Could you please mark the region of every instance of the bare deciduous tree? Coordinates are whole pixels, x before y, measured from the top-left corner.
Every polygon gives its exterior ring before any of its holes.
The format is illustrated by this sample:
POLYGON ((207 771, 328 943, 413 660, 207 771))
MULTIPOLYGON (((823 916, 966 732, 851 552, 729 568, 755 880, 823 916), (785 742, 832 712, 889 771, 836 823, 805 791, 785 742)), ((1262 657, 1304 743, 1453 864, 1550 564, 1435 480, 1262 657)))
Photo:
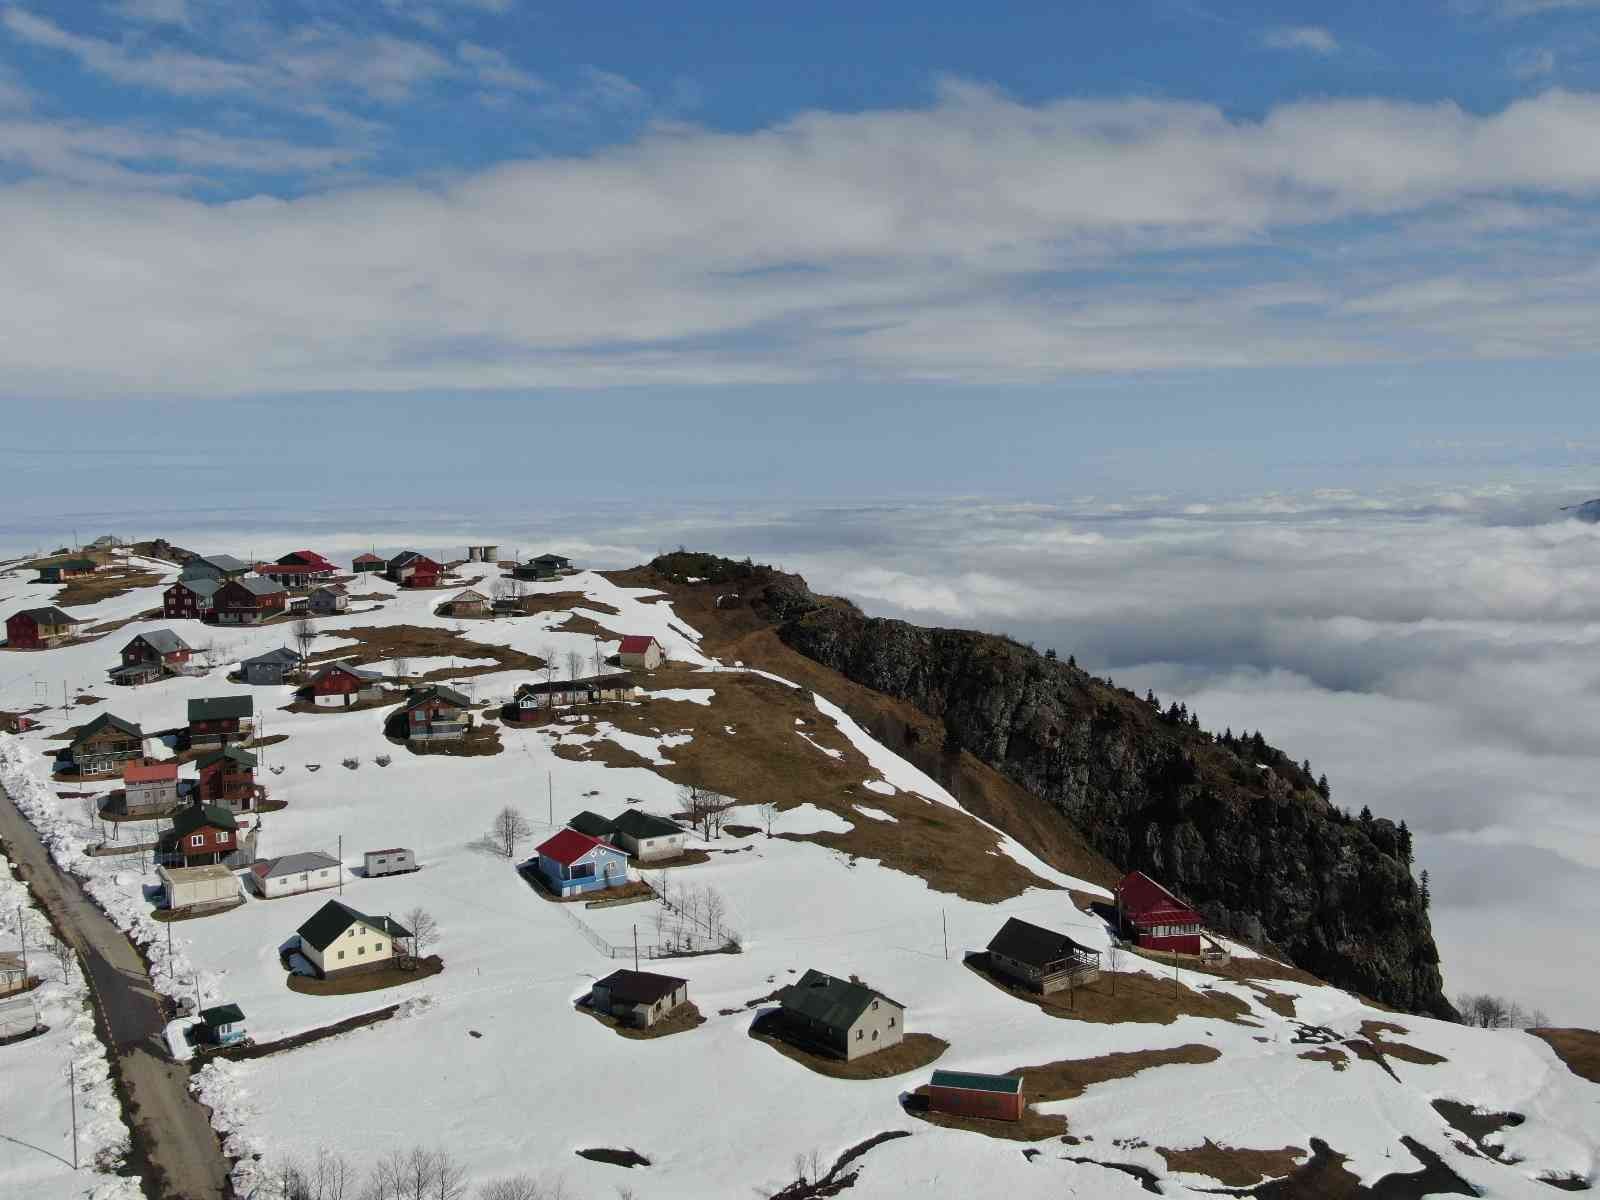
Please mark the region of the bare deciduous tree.
POLYGON ((714 938, 720 933, 726 912, 726 901, 720 893, 708 886, 703 893, 703 905, 708 933, 714 938))
POLYGON ((410 672, 410 665, 408 657, 401 655, 396 655, 392 660, 392 673, 397 683, 404 684, 410 672))
POLYGON ((1116 995, 1116 978, 1120 965, 1123 951, 1116 941, 1111 941, 1106 952, 1106 963, 1111 976, 1111 995, 1116 995))
POLYGON ((70 967, 75 958, 75 951, 71 943, 58 936, 52 936, 49 948, 52 956, 57 962, 64 983, 68 981, 70 974, 70 967))
POLYGON ((507 859, 514 858, 519 844, 531 836, 532 828, 526 818, 516 809, 507 805, 496 815, 486 836, 507 859))
POLYGON ((480 1187, 478 1194, 479 1200, 544 1200, 548 1193, 534 1176, 527 1174, 513 1176, 492 1180, 480 1187))
POLYGON ((758 811, 764 820, 766 835, 771 838, 773 821, 779 812, 778 806, 773 801, 766 801, 759 805, 758 811))
POLYGON ((302 660, 308 656, 311 646, 317 635, 317 631, 313 622, 308 617, 302 617, 294 623, 291 630, 292 636, 302 660))
POLYGON ((410 936, 402 940, 407 965, 413 968, 426 957, 428 947, 438 938, 437 922, 426 909, 417 906, 402 915, 401 924, 410 932, 410 936))
POLYGON ((584 665, 584 656, 580 651, 572 650, 567 652, 565 657, 569 675, 569 679, 574 680, 580 678, 584 665))
POLYGON ((679 802, 683 811, 687 813, 690 823, 699 829, 702 838, 709 840, 720 832, 728 802, 724 797, 697 784, 685 784, 678 787, 679 802))

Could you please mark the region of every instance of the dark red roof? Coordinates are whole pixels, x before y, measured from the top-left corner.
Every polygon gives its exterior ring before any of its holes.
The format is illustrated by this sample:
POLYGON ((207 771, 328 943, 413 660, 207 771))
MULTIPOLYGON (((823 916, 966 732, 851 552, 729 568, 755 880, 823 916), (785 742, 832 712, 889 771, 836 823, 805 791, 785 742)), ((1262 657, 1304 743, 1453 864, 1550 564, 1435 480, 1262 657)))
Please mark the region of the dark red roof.
POLYGON ((549 858, 565 866, 570 866, 595 848, 607 844, 600 840, 571 829, 564 829, 537 847, 538 854, 549 858))
POLYGON ((380 557, 372 553, 363 553, 355 558, 352 562, 356 563, 377 562, 381 563, 385 561, 380 557))
POLYGON ((168 762, 145 764, 131 763, 124 764, 123 775, 125 783, 143 783, 176 780, 178 773, 177 763, 168 762))
POLYGON ((279 565, 292 565, 297 562, 315 566, 321 569, 329 570, 334 569, 333 564, 317 552, 309 550, 296 550, 279 559, 279 565))
POLYGON ((644 653, 652 643, 660 644, 653 636, 645 635, 627 635, 622 638, 618 653, 644 653))
POLYGON ((1143 873, 1136 871, 1127 875, 1117 886, 1117 893, 1124 912, 1130 920, 1140 923, 1153 922, 1185 924, 1200 923, 1202 919, 1197 911, 1177 898, 1161 885, 1143 873))
POLYGON ((256 572, 264 576, 290 575, 320 573, 333 573, 336 569, 331 564, 323 563, 304 564, 300 563, 262 563, 256 565, 256 572))

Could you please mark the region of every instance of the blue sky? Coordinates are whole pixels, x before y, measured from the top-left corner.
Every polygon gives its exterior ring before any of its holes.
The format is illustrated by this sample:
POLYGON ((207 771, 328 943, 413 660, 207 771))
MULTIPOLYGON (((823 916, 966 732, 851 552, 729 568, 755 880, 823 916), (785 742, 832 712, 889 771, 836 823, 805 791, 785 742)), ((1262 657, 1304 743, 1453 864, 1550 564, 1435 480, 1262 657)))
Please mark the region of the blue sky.
POLYGON ((639 497, 1025 495, 1337 485, 1373 477, 1593 465, 1588 412, 1600 315, 1600 1, 1426 0, 1413 4, 1089 3, 1074 5, 540 5, 514 0, 0 2, 0 256, 11 276, 0 302, 0 398, 16 440, 0 449, 0 497, 19 515, 71 502, 163 497, 171 482, 152 462, 219 484, 249 461, 259 496, 359 504, 395 472, 495 504, 604 481, 610 494, 639 497))

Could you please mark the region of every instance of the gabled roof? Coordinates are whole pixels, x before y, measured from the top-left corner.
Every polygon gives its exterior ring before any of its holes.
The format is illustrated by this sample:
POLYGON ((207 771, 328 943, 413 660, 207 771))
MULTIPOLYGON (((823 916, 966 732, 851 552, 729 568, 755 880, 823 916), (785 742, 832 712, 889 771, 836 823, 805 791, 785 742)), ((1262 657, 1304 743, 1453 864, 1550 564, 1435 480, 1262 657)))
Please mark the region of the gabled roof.
POLYGON ((254 712, 254 697, 249 695, 191 699, 187 703, 188 722, 210 720, 242 719, 252 717, 254 712))
POLYGON ((71 616, 55 605, 23 610, 16 615, 29 617, 37 624, 50 626, 87 624, 89 621, 71 616))
POLYGON ((279 565, 288 565, 292 563, 302 563, 319 566, 325 569, 333 569, 333 564, 323 556, 315 551, 303 549, 289 552, 278 560, 279 565))
POLYGON ((941 1070, 935 1070, 930 1081, 930 1086, 1011 1095, 1019 1094, 1022 1084, 1022 1077, 941 1070))
POLYGON ((1075 953, 1096 953, 1067 936, 1016 918, 1009 918, 989 943, 987 949, 992 952, 1035 967, 1041 967, 1069 958, 1075 953))
POLYGON ((345 584, 341 583, 325 583, 312 590, 311 594, 327 593, 337 595, 347 594, 348 590, 345 584))
POLYGON ((627 635, 622 638, 619 649, 619 653, 644 653, 652 643, 660 647, 659 641, 650 635, 627 635))
POLYGON ((441 565, 427 556, 415 551, 407 550, 388 560, 388 568, 394 569, 410 565, 416 562, 425 562, 437 566, 441 565))
POLYGON ((41 570, 56 569, 85 570, 97 570, 99 566, 93 559, 79 557, 62 560, 58 562, 46 564, 41 570))
POLYGON ((176 781, 178 774, 178 766, 175 762, 143 763, 128 762, 123 765, 123 778, 125 783, 150 783, 176 781))
POLYGON ((197 556, 189 562, 203 562, 225 573, 231 573, 249 570, 249 564, 231 555, 225 554, 209 555, 197 556))
POLYGON ((598 847, 622 853, 599 839, 570 828, 562 830, 536 848, 536 853, 565 866, 571 865, 598 847))
POLYGON ((466 696, 448 687, 438 684, 432 684, 409 693, 403 705, 404 709, 408 710, 431 700, 438 699, 449 705, 465 708, 469 706, 471 702, 466 696))
POLYGON ((242 660, 241 666, 260 665, 282 665, 286 667, 296 666, 301 660, 301 656, 295 651, 287 647, 280 647, 249 659, 242 660))
POLYGON ((181 579, 175 582, 169 589, 181 587, 204 599, 215 595, 222 585, 222 581, 210 576, 202 577, 181 579))
POLYGON ((904 1008, 888 997, 861 984, 838 979, 809 968, 798 982, 780 989, 778 997, 784 1009, 798 1013, 829 1028, 844 1031, 854 1024, 875 1000, 883 1000, 898 1007, 904 1008))
POLYGON ((1199 922, 1200 914, 1150 877, 1139 871, 1128 873, 1117 887, 1117 894, 1126 916, 1137 921, 1176 918, 1176 923, 1199 922))
POLYGON ((593 838, 604 839, 614 831, 614 822, 591 811, 582 811, 566 823, 567 827, 593 838))
POLYGON ((190 649, 187 643, 174 632, 168 629, 161 629, 137 635, 128 643, 129 647, 135 642, 142 641, 160 654, 164 655, 190 649))
POLYGON ((614 821, 615 832, 636 839, 645 839, 684 834, 685 830, 670 820, 644 812, 635 808, 629 808, 614 821))
POLYGON ((544 553, 530 560, 535 564, 548 565, 555 565, 569 563, 570 559, 568 557, 551 553, 544 553))
POLYGON ((343 661, 328 662, 317 670, 312 678, 313 683, 332 674, 348 674, 364 681, 377 681, 383 678, 381 672, 367 670, 343 661))
POLYGON ((302 940, 320 951, 324 950, 353 924, 359 922, 395 938, 408 938, 412 932, 385 916, 379 917, 368 916, 336 900, 330 900, 296 930, 302 940))
POLYGON ((341 865, 338 859, 318 851, 294 853, 254 864, 251 871, 259 878, 266 878, 290 875, 336 867, 341 865))
POLYGON ((385 560, 373 553, 368 552, 360 555, 353 559, 353 563, 369 563, 371 562, 384 563, 385 560))
POLYGON ((197 770, 206 770, 220 762, 227 761, 248 769, 253 769, 259 764, 256 756, 245 750, 230 746, 204 755, 196 760, 197 770))
POLYGON ((246 575, 230 581, 225 586, 232 587, 236 586, 242 588, 254 596, 261 597, 276 595, 284 593, 285 589, 281 583, 258 576, 246 575))
POLYGON ((337 570, 331 563, 279 563, 260 563, 255 566, 256 573, 265 576, 292 576, 333 573, 337 570))
POLYGON ((193 804, 183 809, 173 818, 171 833, 179 837, 184 837, 203 827, 210 827, 232 831, 238 828, 237 821, 233 813, 226 808, 212 805, 193 804))
POLYGON ((626 1004, 652 1004, 670 995, 689 981, 684 979, 660 974, 623 969, 618 969, 594 985, 608 989, 613 1000, 626 1004))
POLYGON ((142 738, 141 726, 126 721, 108 712, 100 715, 81 728, 73 740, 74 745, 91 735, 99 732, 108 727, 134 738, 142 738))
POLYGON ((487 602, 489 597, 482 593, 470 588, 467 588, 451 597, 449 602, 453 604, 460 601, 474 599, 480 602, 487 602))
POLYGON ((215 1028, 221 1026, 240 1023, 246 1020, 242 1011, 236 1004, 227 1004, 204 1009, 199 1014, 200 1018, 207 1026, 215 1028))

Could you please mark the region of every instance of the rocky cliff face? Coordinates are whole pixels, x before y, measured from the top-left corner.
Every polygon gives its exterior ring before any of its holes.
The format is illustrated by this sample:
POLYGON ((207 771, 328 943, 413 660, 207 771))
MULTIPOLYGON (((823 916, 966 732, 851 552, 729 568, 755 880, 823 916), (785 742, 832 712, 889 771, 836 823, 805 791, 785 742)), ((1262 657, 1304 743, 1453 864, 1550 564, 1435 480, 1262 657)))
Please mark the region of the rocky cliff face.
POLYGON ((1097 850, 1125 869, 1143 869, 1201 908, 1213 928, 1280 951, 1296 964, 1330 981, 1406 1010, 1449 1016, 1425 901, 1411 875, 1409 838, 1386 819, 1352 819, 1329 804, 1303 770, 1280 752, 1255 739, 1224 743, 1189 721, 1008 639, 966 631, 922 628, 903 622, 868 618, 849 605, 814 597, 795 576, 773 577, 762 593, 748 597, 789 646, 863 685, 909 702, 945 723, 948 750, 966 750, 1016 781, 1072 822, 1097 850))

